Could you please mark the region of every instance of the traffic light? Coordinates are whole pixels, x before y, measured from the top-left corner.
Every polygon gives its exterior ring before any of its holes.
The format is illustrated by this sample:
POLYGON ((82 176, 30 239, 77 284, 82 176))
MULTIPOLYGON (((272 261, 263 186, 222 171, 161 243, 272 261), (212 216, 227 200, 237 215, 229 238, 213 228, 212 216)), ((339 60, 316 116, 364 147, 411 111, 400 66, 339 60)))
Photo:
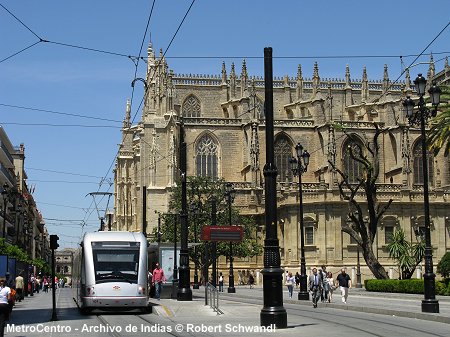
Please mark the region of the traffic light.
POLYGON ((59 246, 58 242, 59 238, 57 235, 50 235, 50 248, 53 249, 57 249, 59 246))

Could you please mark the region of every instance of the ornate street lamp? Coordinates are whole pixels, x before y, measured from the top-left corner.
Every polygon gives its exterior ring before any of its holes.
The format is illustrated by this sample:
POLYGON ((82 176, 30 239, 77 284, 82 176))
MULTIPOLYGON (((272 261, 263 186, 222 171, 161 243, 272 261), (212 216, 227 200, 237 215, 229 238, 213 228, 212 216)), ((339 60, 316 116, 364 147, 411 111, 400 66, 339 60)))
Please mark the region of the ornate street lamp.
POLYGON ((432 250, 431 244, 430 221, 429 200, 428 181, 429 177, 427 155, 427 149, 425 127, 426 121, 431 117, 436 116, 437 110, 440 100, 441 90, 434 81, 428 92, 430 95, 432 105, 435 109, 431 110, 425 104, 424 96, 427 81, 420 73, 414 82, 416 91, 419 96, 419 100, 417 104, 418 109, 414 111, 415 102, 408 96, 403 103, 410 125, 420 125, 421 133, 422 156, 424 200, 425 224, 425 251, 424 298, 422 301, 422 312, 426 312, 439 313, 439 305, 438 301, 435 297, 435 274, 433 273, 432 250))
POLYGON ((302 184, 302 174, 306 172, 308 167, 309 163, 310 154, 305 150, 304 150, 302 145, 299 143, 295 146, 297 158, 293 157, 289 160, 292 172, 294 176, 298 175, 299 179, 298 188, 299 186, 299 202, 300 232, 301 252, 300 275, 300 289, 298 295, 298 300, 309 300, 309 294, 307 290, 307 280, 305 259, 304 240, 304 226, 303 217, 302 184))
MULTIPOLYGON (((227 183, 225 187, 225 191, 224 195, 226 196, 228 205, 229 217, 229 226, 232 226, 232 211, 231 206, 234 200, 236 192, 231 183, 227 183)), ((233 254, 232 250, 233 246, 231 240, 229 243, 229 257, 230 261, 229 278, 229 285, 228 290, 227 288, 228 293, 235 293, 236 291, 234 284, 233 263, 233 254)))

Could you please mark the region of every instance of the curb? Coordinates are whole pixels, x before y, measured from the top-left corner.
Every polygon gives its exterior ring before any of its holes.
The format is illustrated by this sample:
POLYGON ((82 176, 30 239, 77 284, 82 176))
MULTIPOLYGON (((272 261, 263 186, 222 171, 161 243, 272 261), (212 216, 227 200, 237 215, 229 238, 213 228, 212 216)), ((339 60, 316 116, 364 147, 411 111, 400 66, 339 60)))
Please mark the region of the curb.
MULTIPOLYGON (((440 316, 439 314, 410 312, 388 309, 384 309, 359 306, 349 305, 341 305, 330 303, 321 303, 321 307, 329 307, 335 309, 347 310, 352 311, 385 315, 390 316, 394 316, 407 318, 411 318, 450 324, 450 317, 444 316, 440 316)), ((232 301, 238 301, 242 299, 255 299, 255 297, 247 296, 240 294, 238 298, 228 295, 222 295, 221 298, 225 300, 232 301)), ((303 301, 285 300, 282 302, 289 304, 307 306, 311 306, 311 301, 303 301)), ((201 297, 198 293, 196 296, 201 297)))

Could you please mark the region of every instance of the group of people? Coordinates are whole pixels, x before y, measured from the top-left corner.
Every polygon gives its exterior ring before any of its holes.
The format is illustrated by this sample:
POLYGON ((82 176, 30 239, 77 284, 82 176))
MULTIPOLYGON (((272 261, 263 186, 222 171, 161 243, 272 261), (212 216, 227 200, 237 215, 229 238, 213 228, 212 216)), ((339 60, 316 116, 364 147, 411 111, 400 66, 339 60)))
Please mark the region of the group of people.
MULTIPOLYGON (((312 268, 312 271, 308 278, 308 288, 312 297, 313 307, 316 308, 320 298, 321 302, 331 302, 333 291, 339 287, 341 294, 341 299, 344 304, 347 304, 348 293, 348 289, 351 288, 351 278, 346 272, 345 268, 340 269, 342 270, 334 280, 332 273, 326 271, 326 266, 322 266, 320 269, 312 268)), ((294 277, 292 273, 287 271, 285 277, 285 283, 288 288, 289 298, 292 298, 293 293, 294 283, 298 287, 300 283, 300 276, 298 271, 294 277)))

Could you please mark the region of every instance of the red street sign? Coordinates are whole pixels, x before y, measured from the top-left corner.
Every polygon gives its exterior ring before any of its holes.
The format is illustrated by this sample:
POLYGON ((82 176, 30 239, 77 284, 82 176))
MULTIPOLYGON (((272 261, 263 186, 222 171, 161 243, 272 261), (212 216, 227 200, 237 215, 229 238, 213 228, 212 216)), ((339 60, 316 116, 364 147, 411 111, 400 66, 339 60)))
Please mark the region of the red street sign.
POLYGON ((201 234, 201 240, 206 241, 233 241, 238 242, 242 241, 243 235, 243 228, 240 226, 203 226, 201 234))

